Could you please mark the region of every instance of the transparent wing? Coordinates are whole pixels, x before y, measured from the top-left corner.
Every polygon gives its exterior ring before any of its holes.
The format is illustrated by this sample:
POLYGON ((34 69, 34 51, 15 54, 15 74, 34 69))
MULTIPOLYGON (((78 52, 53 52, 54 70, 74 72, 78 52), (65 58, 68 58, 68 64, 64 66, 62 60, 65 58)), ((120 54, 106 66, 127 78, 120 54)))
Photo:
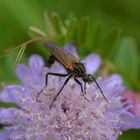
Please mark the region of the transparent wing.
POLYGON ((81 61, 79 59, 66 50, 60 47, 56 44, 50 41, 45 41, 44 44, 45 46, 51 54, 53 54, 58 60, 59 61, 67 68, 73 70, 73 63, 78 63, 81 61))

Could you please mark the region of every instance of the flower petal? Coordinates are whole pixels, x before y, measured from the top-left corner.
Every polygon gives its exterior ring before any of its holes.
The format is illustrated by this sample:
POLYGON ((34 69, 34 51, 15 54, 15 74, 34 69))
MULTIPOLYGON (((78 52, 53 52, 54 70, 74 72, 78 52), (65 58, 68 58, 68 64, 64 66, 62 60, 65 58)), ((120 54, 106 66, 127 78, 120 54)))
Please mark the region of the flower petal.
MULTIPOLYGON (((12 132, 10 134, 10 140, 12 139, 13 140, 25 140, 29 138, 26 138, 25 134, 26 136, 26 130, 25 130, 21 128, 17 128, 19 127, 15 128, 14 128, 12 132)), ((30 138, 29 140, 31 140, 30 138)))
POLYGON ((0 108, 0 122, 1 124, 5 124, 10 125, 15 123, 15 120, 17 120, 15 114, 15 112, 19 109, 15 108, 0 108))
POLYGON ((31 78, 32 74, 29 68, 26 66, 22 64, 19 64, 16 69, 16 74, 20 80, 24 83, 28 83, 29 79, 31 78))
POLYGON ((81 62, 85 65, 87 73, 89 74, 93 74, 99 67, 101 63, 101 61, 100 57, 96 54, 91 54, 89 55, 81 62))
POLYGON ((32 87, 34 89, 38 89, 40 86, 43 80, 42 79, 44 75, 43 74, 41 75, 40 73, 36 73, 26 66, 22 64, 19 64, 16 69, 16 73, 20 80, 23 82, 24 86, 28 87, 32 87))
POLYGON ((113 87, 114 89, 114 86, 118 86, 122 84, 122 80, 121 76, 117 74, 114 74, 110 76, 110 77, 103 81, 103 86, 107 87, 105 88, 109 88, 113 87))
POLYGON ((12 130, 8 128, 4 128, 0 133, 0 140, 9 140, 9 136, 12 130))
POLYGON ((63 65, 58 62, 55 62, 51 67, 51 72, 58 73, 65 73, 66 71, 63 65))
POLYGON ((0 100, 3 102, 8 102, 13 103, 20 104, 20 98, 18 97, 22 97, 26 95, 23 94, 23 89, 25 89, 21 86, 17 85, 18 86, 12 85, 8 86, 7 85, 1 93, 0 96, 0 100))
POLYGON ((129 112, 125 112, 127 113, 123 113, 120 117, 121 117, 122 127, 123 130, 126 130, 134 128, 136 129, 140 128, 140 118, 136 117, 131 113, 129 112))
POLYGON ((75 46, 72 44, 69 43, 65 45, 64 48, 65 49, 78 58, 79 58, 79 57, 76 50, 75 46))
POLYGON ((43 65, 44 67, 44 62, 41 56, 37 55, 32 55, 29 59, 29 67, 38 71, 40 70, 40 67, 41 69, 43 65))

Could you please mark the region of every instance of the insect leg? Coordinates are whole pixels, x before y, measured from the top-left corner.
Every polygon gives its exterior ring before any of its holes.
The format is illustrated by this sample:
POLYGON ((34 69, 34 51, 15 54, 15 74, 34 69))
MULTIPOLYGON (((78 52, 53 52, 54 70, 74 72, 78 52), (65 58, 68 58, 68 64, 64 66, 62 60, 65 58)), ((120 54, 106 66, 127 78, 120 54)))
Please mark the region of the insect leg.
MULTIPOLYGON (((86 92, 86 82, 84 82, 85 86, 84 84, 84 94, 81 95, 85 97, 84 98, 88 101, 90 100, 86 98, 88 97, 85 96, 86 92)), ((83 93, 83 89, 82 85, 79 80, 74 77, 75 82, 79 84, 81 88, 82 93, 83 93)))
POLYGON ((67 83, 71 77, 71 74, 65 81, 63 85, 59 91, 54 98, 50 105, 50 109, 51 108, 53 104, 61 92, 64 87, 67 83))
POLYGON ((105 96, 102 90, 94 77, 92 75, 93 80, 100 91, 102 95, 107 102, 110 102, 108 100, 105 96))
POLYGON ((40 95, 47 86, 48 82, 48 77, 49 75, 56 76, 64 77, 68 76, 68 74, 64 74, 54 73, 47 73, 46 76, 46 80, 44 88, 42 88, 40 92, 37 94, 36 101, 39 102, 41 101, 38 100, 40 95))
POLYGON ((84 92, 86 95, 86 82, 84 82, 84 92))
POLYGON ((75 82, 79 84, 81 88, 82 93, 83 93, 83 89, 82 85, 79 80, 74 77, 75 82))

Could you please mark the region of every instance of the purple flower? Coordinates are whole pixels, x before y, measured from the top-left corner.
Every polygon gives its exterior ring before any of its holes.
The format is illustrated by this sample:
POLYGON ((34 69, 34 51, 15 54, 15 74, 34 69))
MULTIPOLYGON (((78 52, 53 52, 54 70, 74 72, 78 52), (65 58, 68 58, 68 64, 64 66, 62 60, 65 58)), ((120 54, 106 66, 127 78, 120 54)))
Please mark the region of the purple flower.
MULTIPOLYGON (((19 64, 16 69, 16 73, 21 82, 21 85, 9 85, 5 86, 0 95, 0 101, 8 103, 15 103, 19 107, 4 108, 0 108, 0 123, 6 126, 0 134, 0 140, 116 140, 120 134, 121 135, 123 130, 126 130, 132 128, 140 128, 140 118, 135 116, 136 115, 132 113, 128 110, 131 108, 131 102, 126 101, 122 101, 122 92, 124 91, 124 87, 122 84, 122 80, 120 76, 115 74, 110 76, 106 79, 99 77, 96 79, 98 83, 103 91, 106 97, 109 101, 109 103, 105 100, 99 90, 96 86, 94 82, 88 85, 87 86, 87 92, 86 97, 89 101, 85 100, 85 99, 81 94, 81 90, 78 84, 77 85, 72 78, 64 88, 50 110, 50 105, 54 97, 63 84, 65 79, 60 77, 49 76, 48 86, 43 90, 39 97, 40 102, 37 102, 36 99, 38 94, 43 88, 45 84, 45 76, 47 72, 66 73, 65 69, 58 63, 56 61, 50 68, 44 67, 44 62, 41 57, 37 55, 32 55, 29 60, 29 66, 19 64)), ((101 62, 100 57, 96 54, 91 54, 84 60, 82 60, 85 66, 88 73, 94 73, 99 67, 101 62)), ((70 50, 73 55, 77 56, 76 50, 71 44, 67 44, 64 49, 70 50)), ((82 84, 83 81, 79 79, 82 84)))

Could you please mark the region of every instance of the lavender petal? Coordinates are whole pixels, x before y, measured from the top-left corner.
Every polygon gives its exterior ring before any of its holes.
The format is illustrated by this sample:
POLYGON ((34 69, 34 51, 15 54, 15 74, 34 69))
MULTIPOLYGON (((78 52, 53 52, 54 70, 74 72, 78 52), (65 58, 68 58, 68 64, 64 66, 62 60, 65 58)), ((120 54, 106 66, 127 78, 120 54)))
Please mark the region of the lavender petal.
POLYGON ((100 57, 96 54, 91 54, 87 56, 82 62, 85 66, 86 68, 86 70, 88 74, 92 74, 95 73, 95 72, 99 67, 101 63, 101 61, 100 57))
POLYGON ((64 46, 64 50, 65 49, 75 56, 75 57, 79 58, 78 54, 77 53, 76 49, 74 45, 69 43, 70 44, 67 44, 64 46))
POLYGON ((9 137, 10 134, 12 130, 8 128, 4 128, 0 133, 0 140, 10 140, 9 137))
POLYGON ((9 85, 11 86, 6 86, 2 92, 1 90, 0 99, 2 102, 8 102, 13 103, 20 104, 20 102, 19 97, 23 97, 24 96, 23 91, 23 87, 19 85, 14 86, 16 85, 9 85))

